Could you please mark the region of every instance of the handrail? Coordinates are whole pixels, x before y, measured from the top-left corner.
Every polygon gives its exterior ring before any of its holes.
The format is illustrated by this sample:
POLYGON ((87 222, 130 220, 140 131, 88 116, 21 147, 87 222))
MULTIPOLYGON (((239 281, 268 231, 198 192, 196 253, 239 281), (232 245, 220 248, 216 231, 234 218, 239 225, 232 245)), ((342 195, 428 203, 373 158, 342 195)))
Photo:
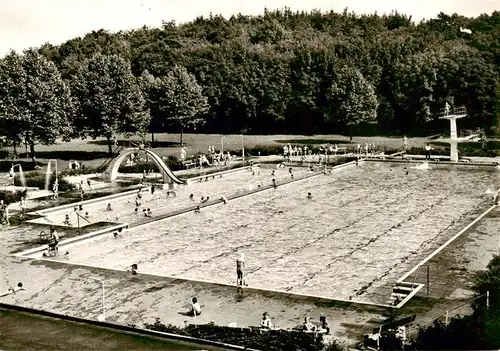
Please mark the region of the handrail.
POLYGON ((485 296, 487 296, 488 293, 484 293, 472 299, 467 301, 464 303, 453 308, 454 309, 447 310, 443 313, 437 317, 435 318, 430 322, 421 326, 420 327, 420 328, 424 328, 430 325, 440 318, 446 315, 450 312, 455 310, 459 308, 469 304, 472 302, 485 296))
POLYGON ((115 154, 117 154, 121 152, 124 148, 124 146, 120 145, 115 148, 112 153, 112 156, 108 156, 101 164, 97 169, 100 170, 107 167, 111 162, 114 158, 115 154))

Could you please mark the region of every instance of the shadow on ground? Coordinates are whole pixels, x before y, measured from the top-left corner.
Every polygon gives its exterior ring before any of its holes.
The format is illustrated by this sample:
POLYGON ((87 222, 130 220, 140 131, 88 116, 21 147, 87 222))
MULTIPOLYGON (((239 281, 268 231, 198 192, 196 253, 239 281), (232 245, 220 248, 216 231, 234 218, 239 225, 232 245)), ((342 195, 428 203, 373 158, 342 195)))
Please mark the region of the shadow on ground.
MULTIPOLYGON (((47 159, 70 160, 91 160, 103 158, 108 158, 108 153, 104 151, 66 151, 58 150, 56 151, 41 151, 36 153, 36 158, 47 159)), ((21 158, 27 158, 30 156, 25 153, 22 153, 18 155, 21 158)))
POLYGON ((275 140, 275 142, 285 144, 309 144, 307 145, 316 144, 348 144, 350 143, 346 140, 326 139, 289 139, 285 140, 275 140))
MULTIPOLYGON (((166 141, 155 141, 153 147, 163 147, 161 148, 169 147, 173 147, 180 146, 180 143, 176 142, 166 141)), ((136 146, 137 142, 139 142, 139 140, 117 140, 117 145, 119 146, 130 147, 136 146)), ((86 143, 91 144, 105 146, 109 145, 107 140, 92 140, 86 143)), ((151 146, 151 142, 147 140, 147 144, 151 146)))

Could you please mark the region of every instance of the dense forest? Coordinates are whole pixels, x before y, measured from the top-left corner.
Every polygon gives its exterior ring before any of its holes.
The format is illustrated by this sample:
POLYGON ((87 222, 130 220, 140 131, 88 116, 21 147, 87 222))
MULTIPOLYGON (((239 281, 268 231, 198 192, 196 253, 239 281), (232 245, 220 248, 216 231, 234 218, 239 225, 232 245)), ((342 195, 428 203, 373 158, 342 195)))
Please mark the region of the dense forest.
MULTIPOLYGON (((128 96, 119 98, 137 118, 140 110, 125 102, 140 92, 134 90, 128 78, 117 83, 113 80, 117 73, 129 71, 143 88, 144 98, 137 97, 133 103, 146 106, 148 117, 127 131, 133 132, 145 127, 151 132, 188 130, 209 133, 249 133, 256 134, 279 133, 344 133, 429 134, 447 125, 436 117, 447 101, 453 106, 466 106, 469 116, 461 122, 460 128, 481 128, 496 133, 500 112, 500 11, 474 18, 439 13, 436 18, 415 24, 410 17, 396 13, 381 16, 376 14, 359 16, 353 13, 294 12, 286 10, 266 11, 260 16, 235 15, 228 19, 219 16, 201 17, 182 25, 164 21, 162 28, 144 28, 124 32, 112 33, 102 30, 72 39, 58 46, 46 44, 35 51, 54 63, 64 84, 80 103, 69 112, 81 131, 72 136, 83 136, 84 121, 102 98, 86 99, 99 78, 91 72, 99 72, 99 63, 88 63, 92 58, 106 65, 106 57, 112 57, 126 68, 115 70, 109 68, 107 86, 125 84, 128 96), (195 114, 197 123, 191 123, 195 114)), ((92 136, 112 136, 101 128, 93 128, 92 136)), ((122 111, 115 116, 131 122, 133 118, 122 111)), ((8 112, 0 103, 0 114, 8 112)), ((32 64, 25 63, 25 72, 32 64)))

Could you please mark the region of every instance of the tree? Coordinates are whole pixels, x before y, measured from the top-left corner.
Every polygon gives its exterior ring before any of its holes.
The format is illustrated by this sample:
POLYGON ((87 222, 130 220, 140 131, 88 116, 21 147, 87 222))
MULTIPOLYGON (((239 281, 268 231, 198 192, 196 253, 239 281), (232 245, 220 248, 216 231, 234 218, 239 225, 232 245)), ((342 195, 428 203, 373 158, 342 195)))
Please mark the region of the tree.
POLYGON ((333 81, 330 88, 327 91, 327 103, 325 109, 325 113, 330 123, 339 123, 345 126, 349 127, 363 123, 376 123, 378 103, 374 89, 365 79, 361 73, 355 68, 343 65, 339 67, 335 70, 333 81))
POLYGON ((145 98, 146 104, 146 108, 150 117, 148 128, 148 130, 151 134, 151 139, 152 147, 154 144, 154 132, 160 132, 164 126, 164 121, 162 118, 162 109, 160 103, 160 98, 168 88, 166 80, 162 78, 155 77, 147 71, 144 71, 139 79, 141 89, 145 98))
POLYGON ((13 138, 15 144, 17 136, 13 133, 21 134, 29 146, 32 162, 36 162, 35 146, 38 142, 47 145, 54 144, 59 136, 67 141, 71 129, 68 116, 71 112, 72 105, 70 91, 68 87, 63 80, 55 65, 35 50, 31 49, 20 55, 13 52, 3 59, 0 65, 0 115, 3 119, 3 125, 13 138))
POLYGON ((180 144, 183 145, 183 129, 189 126, 195 127, 205 122, 201 115, 207 112, 209 107, 207 99, 203 94, 201 86, 197 83, 196 78, 183 67, 175 65, 164 78, 165 82, 164 87, 165 89, 159 99, 161 111, 168 122, 178 125, 181 129, 180 140, 180 144))
POLYGON ((144 133, 149 120, 149 115, 146 110, 144 97, 136 78, 132 74, 129 62, 116 55, 108 55, 96 54, 81 66, 73 80, 72 88, 76 101, 76 113, 73 121, 75 136, 84 137, 88 135, 94 138, 103 136, 107 139, 109 153, 112 154, 112 139, 118 133, 129 135, 139 132, 144 133))

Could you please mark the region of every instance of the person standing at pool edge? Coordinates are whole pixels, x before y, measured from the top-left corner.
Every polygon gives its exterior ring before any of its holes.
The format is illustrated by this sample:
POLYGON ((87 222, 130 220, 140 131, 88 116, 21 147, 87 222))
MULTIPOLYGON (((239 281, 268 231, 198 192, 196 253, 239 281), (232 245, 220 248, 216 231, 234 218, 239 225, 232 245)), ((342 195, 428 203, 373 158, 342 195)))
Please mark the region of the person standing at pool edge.
POLYGON ((430 160, 431 158, 431 151, 432 149, 429 143, 427 143, 425 147, 426 160, 430 160))
POLYGON ((241 288, 244 286, 242 285, 247 285, 244 276, 245 260, 245 256, 242 252, 239 257, 236 261, 237 282, 237 288, 241 288))

